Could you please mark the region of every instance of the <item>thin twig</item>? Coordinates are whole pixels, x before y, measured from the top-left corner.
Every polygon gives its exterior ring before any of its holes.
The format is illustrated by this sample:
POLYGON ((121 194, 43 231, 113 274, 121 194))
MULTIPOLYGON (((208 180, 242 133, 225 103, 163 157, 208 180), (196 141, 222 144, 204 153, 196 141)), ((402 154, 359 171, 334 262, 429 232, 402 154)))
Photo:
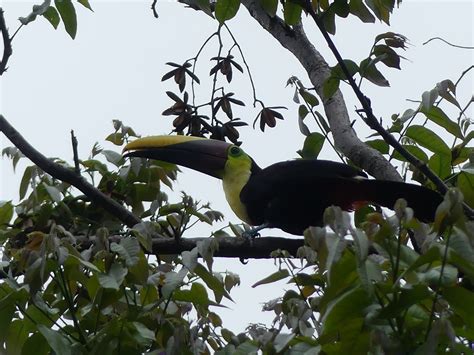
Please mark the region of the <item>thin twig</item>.
POLYGON ((74 166, 76 174, 80 175, 80 168, 78 154, 78 142, 73 130, 71 130, 71 141, 72 145, 73 153, 74 166))
POLYGON ((474 49, 474 47, 468 46, 466 46, 456 45, 449 42, 440 37, 435 37, 431 38, 422 44, 425 45, 434 40, 439 40, 449 45, 450 46, 457 48, 464 49, 474 49))
POLYGON ((156 18, 160 18, 159 17, 158 13, 156 9, 157 0, 153 0, 152 5, 151 3, 151 8, 153 12, 153 16, 156 18))
POLYGON ((48 159, 27 142, 15 128, 11 126, 7 120, 0 114, 0 131, 27 157, 35 164, 44 171, 53 177, 72 185, 81 191, 93 201, 99 205, 123 223, 130 227, 141 222, 139 218, 134 215, 120 204, 103 193, 81 176, 76 174, 73 170, 68 169, 48 159))
POLYGON ((1 75, 7 70, 7 66, 8 60, 12 53, 11 39, 9 36, 8 28, 7 28, 4 16, 4 12, 2 8, 0 8, 0 31, 2 35, 3 41, 3 47, 4 45, 2 60, 1 58, 0 65, 0 75, 1 75))

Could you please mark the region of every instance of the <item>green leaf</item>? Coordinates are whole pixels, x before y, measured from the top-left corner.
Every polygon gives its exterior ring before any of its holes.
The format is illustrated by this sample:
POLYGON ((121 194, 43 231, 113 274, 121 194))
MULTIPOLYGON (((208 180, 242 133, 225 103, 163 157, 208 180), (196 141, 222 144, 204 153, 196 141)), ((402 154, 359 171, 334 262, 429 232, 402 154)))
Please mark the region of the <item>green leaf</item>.
POLYGON ((438 154, 450 156, 451 154, 450 148, 447 145, 439 136, 429 129, 425 127, 417 125, 412 125, 406 130, 406 135, 422 146, 433 152, 438 154))
POLYGON ((39 355, 46 355, 50 354, 51 349, 46 340, 44 336, 40 333, 35 333, 28 337, 28 338, 25 342, 21 350, 21 355, 28 355, 32 354, 39 355))
POLYGON ((304 159, 316 159, 318 156, 324 144, 325 138, 321 133, 316 132, 312 133, 305 138, 304 145, 302 150, 298 150, 297 153, 304 159))
POLYGON ((223 23, 228 20, 234 17, 237 13, 240 6, 240 0, 217 0, 215 7, 215 13, 217 20, 221 23, 223 23))
POLYGON ((26 326, 24 319, 17 319, 12 321, 8 330, 8 334, 7 334, 5 343, 6 349, 6 354, 20 354, 25 342, 29 336, 29 331, 26 326))
POLYGON ((323 94, 325 99, 327 99, 331 98, 338 89, 339 88, 340 80, 337 78, 331 76, 327 79, 326 79, 323 85, 323 94))
POLYGON ((322 330, 323 334, 337 334, 337 333, 342 323, 355 319, 363 318, 365 308, 371 303, 365 290, 360 287, 357 287, 349 290, 329 303, 327 310, 323 315, 322 322, 323 327, 322 330))
POLYGON ((119 166, 123 163, 123 159, 122 155, 114 151, 110 150, 102 150, 101 152, 105 157, 107 160, 108 161, 118 167, 119 166))
POLYGON ((78 4, 79 3, 88 9, 92 11, 93 11, 90 5, 89 0, 77 0, 78 4))
POLYGON ((260 3, 262 7, 267 13, 270 17, 275 17, 277 11, 278 5, 278 0, 260 0, 260 3))
POLYGON ((215 276, 206 269, 203 265, 197 264, 194 270, 194 273, 199 276, 214 293, 215 295, 216 301, 220 303, 223 295, 230 300, 232 300, 231 296, 226 290, 223 283, 215 276))
POLYGON ((434 154, 430 157, 428 165, 430 169, 443 180, 447 178, 451 173, 451 157, 447 155, 435 154, 434 154))
POLYGON ((121 146, 124 142, 124 134, 122 133, 117 132, 111 134, 105 138, 106 140, 111 142, 116 145, 121 146))
POLYGON ((300 89, 299 93, 306 102, 312 107, 317 106, 319 103, 319 101, 315 95, 311 94, 308 90, 304 89, 300 89))
POLYGON ((38 330, 43 336, 46 340, 54 352, 57 354, 65 355, 72 354, 71 342, 67 338, 63 336, 61 332, 49 328, 42 324, 38 324, 38 330))
POLYGON ((400 69, 400 56, 390 47, 386 45, 376 45, 373 50, 373 54, 383 63, 387 66, 393 68, 400 69))
POLYGON ((9 201, 0 201, 0 227, 3 225, 8 224, 13 216, 14 211, 13 204, 9 201))
POLYGON ((48 185, 45 183, 43 183, 43 185, 51 198, 53 202, 60 202, 62 198, 61 197, 61 193, 58 188, 57 188, 54 186, 48 185))
POLYGON ((301 19, 302 7, 299 5, 293 2, 289 1, 285 1, 283 6, 284 18, 286 24, 290 26, 300 23, 301 19))
POLYGON ((389 152, 389 145, 382 139, 377 139, 373 140, 364 142, 371 147, 383 154, 388 154, 389 152))
POLYGON ((456 286, 455 287, 445 288, 443 290, 443 298, 447 300, 450 307, 455 310, 453 311, 461 317, 469 328, 474 329, 474 313, 471 306, 474 301, 474 293, 462 287, 456 286))
POLYGON ((438 92, 438 91, 435 87, 433 90, 427 91, 422 94, 422 108, 426 110, 428 110, 433 107, 434 104, 439 95, 438 92))
POLYGON ((260 285, 267 284, 279 281, 288 277, 289 273, 287 269, 280 269, 274 273, 264 278, 252 285, 253 289, 254 288, 260 285))
POLYGON ((179 301, 190 302, 197 306, 208 306, 210 302, 207 293, 206 288, 201 284, 196 282, 192 284, 192 285, 190 290, 176 290, 173 295, 174 300, 179 301))
POLYGON ((42 16, 47 20, 48 20, 50 24, 55 28, 56 30, 60 22, 60 17, 55 7, 50 6, 47 10, 42 16))
MULTIPOLYGON (((348 71, 350 76, 352 77, 357 73, 359 72, 359 68, 357 64, 354 61, 345 59, 347 60, 343 60, 344 64, 348 71)), ((341 80, 345 80, 347 79, 345 74, 344 73, 340 64, 337 64, 336 66, 331 69, 331 76, 337 78, 341 80)))
POLYGON ((350 0, 349 4, 350 12, 351 13, 359 18, 362 22, 367 23, 371 23, 375 22, 375 18, 372 14, 364 4, 362 0, 350 0))
POLYGON ((75 38, 77 31, 77 23, 76 12, 74 6, 70 0, 55 0, 55 4, 57 9, 64 24, 66 31, 70 36, 73 40, 75 38))
POLYGON ((128 270, 120 265, 116 263, 114 263, 107 274, 99 274, 98 277, 100 285, 104 288, 118 290, 123 282, 125 277, 127 274, 128 270))
POLYGON ((382 87, 386 87, 390 86, 388 81, 383 75, 375 66, 376 60, 371 60, 367 58, 360 63, 360 75, 368 80, 374 84, 382 87))
POLYGON ((130 267, 134 265, 138 262, 139 258, 140 246, 138 240, 134 238, 124 238, 120 241, 120 245, 114 242, 110 244, 110 250, 120 255, 125 261, 127 266, 130 267))
POLYGON ((366 3, 370 8, 378 19, 384 22, 388 25, 390 25, 390 13, 392 12, 395 1, 375 0, 366 0, 366 3))
POLYGON ((459 139, 463 140, 464 138, 459 125, 453 121, 449 119, 449 117, 445 114, 443 110, 438 107, 434 106, 426 109, 423 105, 420 110, 427 118, 445 129, 459 139))
MULTIPOLYGON (((429 159, 427 155, 422 149, 417 146, 413 145, 402 145, 406 150, 420 160, 426 163, 427 163, 429 159)), ((398 160, 401 161, 406 161, 406 160, 398 151, 394 151, 393 154, 393 158, 398 160)))
POLYGON ((463 171, 459 173, 457 180, 457 186, 461 191, 463 194, 465 202, 472 208, 474 208, 474 174, 471 174, 463 171))
POLYGON ((25 169, 25 170, 20 183, 19 196, 20 200, 22 200, 25 196, 29 186, 30 186, 30 181, 32 178, 34 167, 35 166, 30 166, 25 169))

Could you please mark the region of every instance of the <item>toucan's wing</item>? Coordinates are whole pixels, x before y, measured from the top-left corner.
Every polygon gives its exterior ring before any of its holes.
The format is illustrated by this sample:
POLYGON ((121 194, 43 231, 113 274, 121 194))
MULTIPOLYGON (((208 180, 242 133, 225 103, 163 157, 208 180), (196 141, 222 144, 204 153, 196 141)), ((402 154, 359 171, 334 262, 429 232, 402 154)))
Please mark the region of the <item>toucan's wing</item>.
POLYGON ((266 168, 252 176, 241 192, 240 197, 252 222, 256 225, 266 223, 294 234, 300 234, 309 226, 321 225, 324 210, 331 205, 336 205, 346 210, 351 210, 356 203, 362 201, 376 203, 391 209, 398 198, 404 198, 408 201, 408 205, 414 209, 417 217, 423 220, 433 220, 435 209, 443 198, 434 191, 416 185, 397 182, 365 179, 366 175, 357 169, 344 164, 329 161, 313 160, 296 160, 277 163, 266 168))

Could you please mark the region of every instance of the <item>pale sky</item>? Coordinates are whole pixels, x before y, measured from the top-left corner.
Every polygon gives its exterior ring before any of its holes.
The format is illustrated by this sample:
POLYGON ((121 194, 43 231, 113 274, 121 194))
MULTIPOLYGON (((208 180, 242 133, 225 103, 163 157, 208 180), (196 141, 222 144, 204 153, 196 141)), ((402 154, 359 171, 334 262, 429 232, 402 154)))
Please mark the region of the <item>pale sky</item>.
MULTIPOLYGON (((79 156, 86 159, 93 144, 97 142, 106 149, 120 150, 103 139, 113 131, 111 119, 119 119, 142 135, 165 134, 171 130, 172 118, 161 116, 161 112, 172 104, 164 91, 177 89, 171 81, 161 82, 161 76, 171 68, 164 64, 169 61, 181 62, 195 55, 201 44, 217 27, 217 23, 205 15, 173 2, 158 2, 159 20, 153 17, 150 8, 151 1, 91 1, 93 13, 77 4, 78 30, 76 39, 72 41, 61 26, 56 32, 47 21, 41 18, 23 28, 13 42, 13 54, 10 59, 8 72, 2 76, 0 111, 35 147, 47 156, 63 158, 72 164, 69 132, 73 128, 79 141, 79 156)), ((363 24, 357 19, 338 19, 335 41, 344 57, 360 61, 368 55, 374 37, 380 33, 390 31, 401 33, 408 37, 411 45, 403 54, 409 61, 402 61, 402 71, 382 67, 384 74, 391 84, 391 88, 380 88, 366 82, 361 88, 371 99, 374 112, 388 122, 391 115, 416 106, 405 99, 419 99, 423 91, 429 90, 438 82, 448 78, 455 81, 464 70, 473 64, 473 52, 450 47, 438 41, 422 46, 423 42, 437 35, 458 45, 473 46, 473 3, 469 1, 406 1, 392 14, 392 26, 363 24)), ((241 130, 245 150, 263 167, 274 162, 294 158, 304 139, 297 129, 297 105, 292 102, 293 90, 285 87, 288 77, 295 75, 310 85, 299 63, 250 17, 242 6, 239 15, 228 23, 241 45, 252 72, 259 98, 270 106, 288 106, 284 120, 264 134, 250 128, 257 111, 251 106, 250 85, 247 78, 235 72, 232 87, 237 97, 245 101, 247 106, 237 110, 236 116, 246 120, 250 126, 241 130)), ((273 316, 261 312, 261 303, 282 294, 282 289, 289 288, 283 283, 251 289, 250 285, 274 271, 274 262, 250 260, 244 267, 236 260, 216 259, 215 271, 229 270, 240 274, 243 284, 231 294, 237 304, 228 304, 229 310, 217 310, 223 317, 225 327, 241 332, 249 322, 269 324, 273 316)), ((173 199, 182 190, 203 201, 211 201, 213 208, 224 212, 227 221, 239 222, 228 207, 218 180, 183 168, 173 199)), ((15 176, 8 160, 0 160, 0 200, 17 200, 19 183, 25 164, 21 164, 15 176)), ((1 1, 11 33, 18 27, 17 18, 29 14, 33 1, 1 1)), ((207 100, 211 83, 207 76, 212 64, 207 59, 216 55, 215 46, 204 52, 198 66, 201 84, 198 88, 198 99, 207 100)), ((314 25, 308 22, 307 33, 331 65, 335 63, 314 25)), ((457 91, 464 103, 474 92, 472 72, 464 80, 457 91)), ((357 119, 353 111, 356 103, 352 94, 344 88, 345 98, 352 118, 357 119)), ((208 236, 212 230, 203 223, 187 236, 208 236)), ((370 133, 361 121, 355 127, 363 138, 370 133)), ((325 148, 322 158, 336 159, 334 153, 325 148)), ((281 236, 280 230, 269 230, 261 235, 281 236)), ((11 144, 0 136, 0 149, 11 144)))

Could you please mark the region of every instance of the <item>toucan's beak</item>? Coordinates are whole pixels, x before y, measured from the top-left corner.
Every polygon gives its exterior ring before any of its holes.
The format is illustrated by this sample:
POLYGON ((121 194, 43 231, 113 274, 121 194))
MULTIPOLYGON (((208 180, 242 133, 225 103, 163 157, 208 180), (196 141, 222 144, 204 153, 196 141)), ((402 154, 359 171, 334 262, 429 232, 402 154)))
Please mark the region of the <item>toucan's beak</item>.
POLYGON ((152 136, 138 139, 126 145, 123 151, 127 152, 123 157, 140 157, 160 160, 187 167, 217 178, 222 178, 223 173, 227 157, 227 151, 231 144, 222 141, 189 136, 152 136))

